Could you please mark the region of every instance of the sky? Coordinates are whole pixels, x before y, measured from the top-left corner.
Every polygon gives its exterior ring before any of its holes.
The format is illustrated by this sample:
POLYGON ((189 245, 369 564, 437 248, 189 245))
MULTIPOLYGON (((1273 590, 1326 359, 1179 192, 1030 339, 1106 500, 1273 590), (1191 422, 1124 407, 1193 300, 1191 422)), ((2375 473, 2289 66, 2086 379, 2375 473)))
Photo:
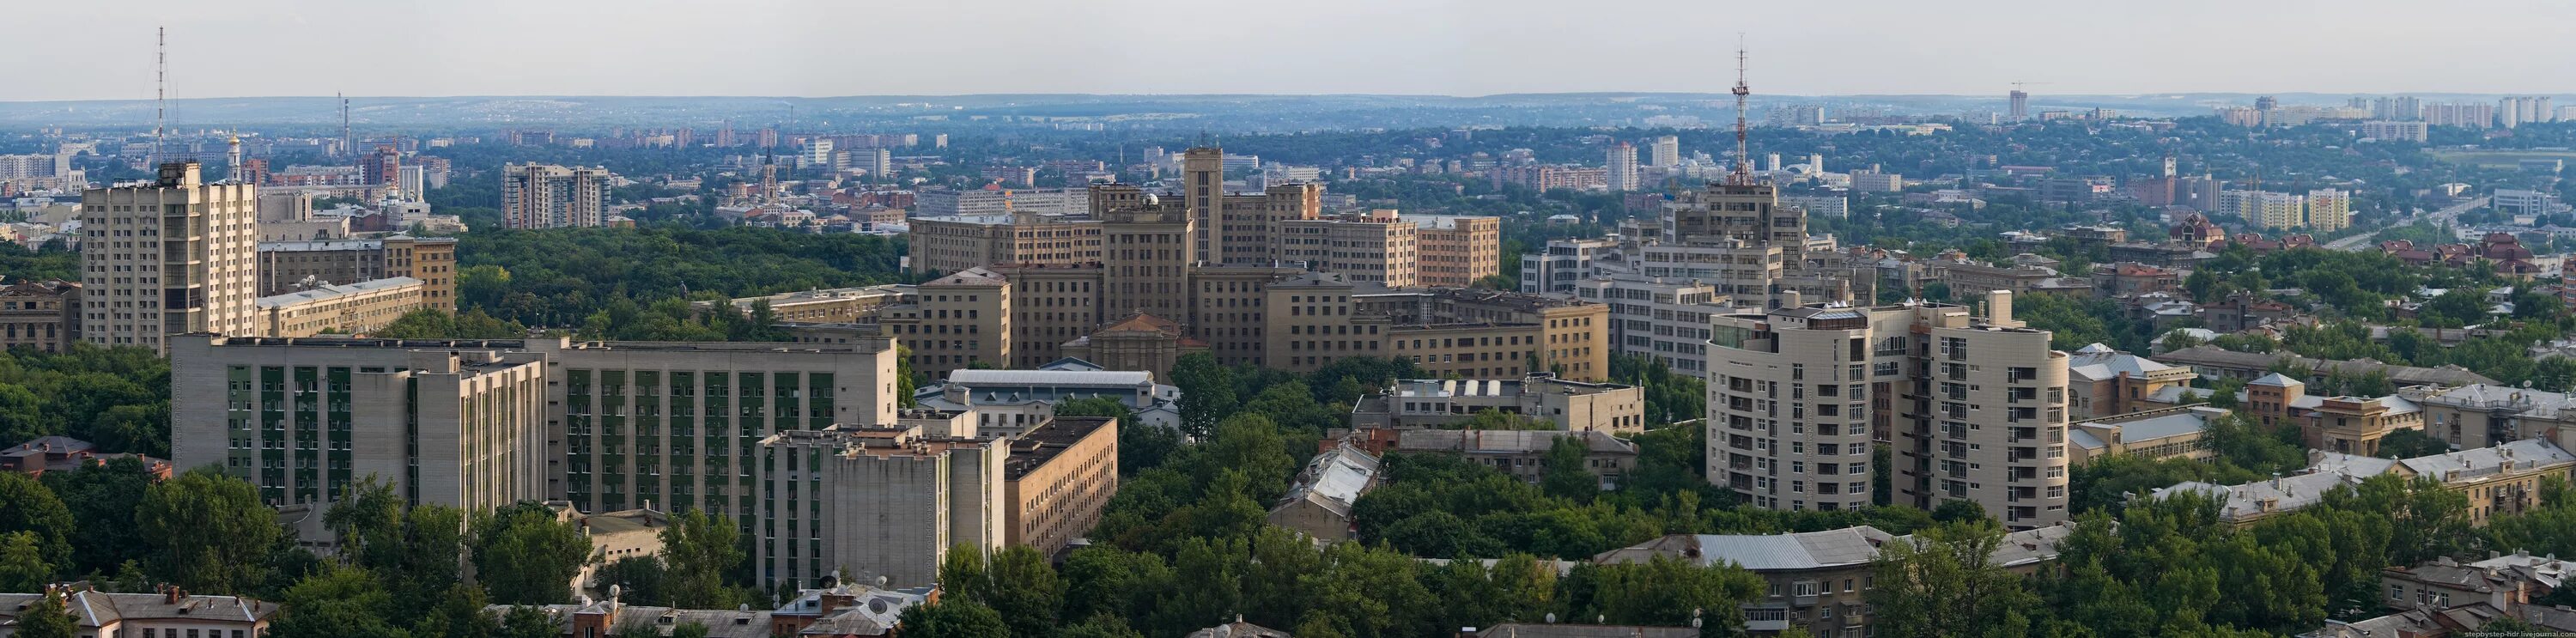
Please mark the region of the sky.
POLYGON ((632 95, 832 96, 997 93, 1366 93, 1462 95, 1600 91, 1722 92, 1733 83, 1738 33, 1751 54, 1750 81, 1757 94, 2000 94, 2024 80, 2039 94, 2248 93, 2558 93, 2576 91, 2576 58, 2564 44, 2576 3, 2563 0, 1837 0, 1830 2, 1727 0, 913 0, 0 0, 13 26, 0 101, 152 98, 154 25, 168 27, 172 98, 283 96, 632 95))

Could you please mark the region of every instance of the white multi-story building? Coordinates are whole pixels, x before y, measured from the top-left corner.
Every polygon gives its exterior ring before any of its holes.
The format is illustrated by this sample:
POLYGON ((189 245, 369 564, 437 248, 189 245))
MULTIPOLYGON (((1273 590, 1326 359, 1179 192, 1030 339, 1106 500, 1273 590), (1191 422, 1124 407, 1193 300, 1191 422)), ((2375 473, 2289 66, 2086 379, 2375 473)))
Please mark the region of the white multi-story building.
POLYGON ((1620 241, 1608 238, 1568 238, 1551 240, 1541 253, 1523 254, 1520 275, 1520 291, 1527 293, 1573 293, 1579 282, 1604 274, 1600 267, 1601 262, 1616 262, 1620 256, 1620 241))
POLYGON ((1577 281, 1574 293, 1577 298, 1610 306, 1610 338, 1619 354, 1649 357, 1666 364, 1674 372, 1697 377, 1705 374, 1708 369, 1706 350, 1710 317, 1734 312, 1727 296, 1718 292, 1716 286, 1697 281, 1624 275, 1615 275, 1577 281))
POLYGON ((2423 142, 2428 139, 2429 132, 2427 123, 2420 121, 2370 121, 2362 123, 2359 127, 2359 133, 2362 137, 2388 141, 2400 141, 2423 142))
POLYGON ((503 217, 506 228, 533 229, 568 227, 596 227, 604 224, 614 176, 604 167, 569 167, 557 165, 505 164, 503 175, 503 217))
POLYGON ((1636 149, 1632 144, 1622 141, 1612 145, 1607 151, 1606 162, 1606 188, 1612 192, 1637 190, 1641 185, 1638 169, 1636 149))
POLYGON ((257 192, 252 184, 205 184, 195 161, 161 164, 156 182, 87 190, 83 199, 84 220, 82 248, 84 299, 80 328, 85 339, 100 345, 141 347, 167 353, 166 335, 201 332, 241 335, 256 334, 258 322, 257 192))
POLYGON ((1662 168, 1670 168, 1680 166, 1680 156, 1678 140, 1677 136, 1666 135, 1658 137, 1652 144, 1650 153, 1651 159, 1650 166, 1662 168))
POLYGON ((2049 349, 2050 332, 2026 328, 2011 318, 2011 292, 1988 294, 1989 317, 1979 321, 1961 306, 1907 304, 1877 307, 1817 305, 1725 316, 1712 320, 1708 382, 1708 478, 1760 507, 1782 510, 1846 510, 1871 505, 1873 431, 1892 443, 1891 502, 1929 509, 1952 499, 1974 502, 2015 532, 2067 521, 2067 354, 2049 349))

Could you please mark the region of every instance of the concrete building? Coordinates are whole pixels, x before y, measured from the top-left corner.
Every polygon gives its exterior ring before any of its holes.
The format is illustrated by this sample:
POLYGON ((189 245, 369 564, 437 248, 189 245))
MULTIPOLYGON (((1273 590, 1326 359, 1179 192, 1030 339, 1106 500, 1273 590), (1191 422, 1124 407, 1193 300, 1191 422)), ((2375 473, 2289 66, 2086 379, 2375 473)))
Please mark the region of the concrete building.
MULTIPOLYGON (((1753 636, 1773 636, 1800 627, 1807 635, 1849 637, 1872 635, 1869 593, 1881 548, 1892 543, 1922 543, 1913 536, 1896 536, 1867 525, 1825 531, 1764 535, 1669 535, 1594 556, 1591 562, 1602 565, 1643 563, 1662 558, 1704 567, 1730 566, 1751 572, 1767 582, 1766 593, 1740 605, 1745 621, 1739 629, 1753 636)), ((2059 543, 2075 531, 2072 526, 2052 525, 2005 534, 1988 560, 1993 565, 2026 577, 2040 572, 2060 556, 2059 543)))
POLYGON ((442 237, 420 238, 398 235, 377 239, 353 240, 264 242, 257 246, 261 296, 280 295, 324 284, 345 284, 389 278, 410 278, 420 280, 422 305, 451 312, 455 311, 456 239, 442 237))
POLYGON ((2077 423, 2070 429, 2069 466, 2080 466, 2108 456, 2127 455, 2153 459, 2182 458, 2205 460, 2213 456, 2202 433, 2212 422, 2229 414, 2227 410, 2196 405, 2131 413, 2077 423))
POLYGON ((990 550, 1004 545, 1005 482, 1001 478, 1008 448, 1003 440, 924 437, 916 430, 887 427, 781 431, 759 442, 764 467, 754 557, 762 582, 814 583, 834 574, 901 587, 932 585, 948 550, 961 545, 990 550))
POLYGON ((923 386, 915 395, 916 405, 933 409, 971 412, 979 432, 1010 436, 1053 419, 1056 407, 1066 401, 1090 398, 1114 399, 1134 412, 1140 422, 1124 426, 1179 428, 1178 400, 1182 394, 1176 386, 1157 383, 1148 372, 1080 369, 996 370, 954 370, 944 382, 923 386))
POLYGON ((2197 376, 2187 368, 2171 366, 2149 359, 2115 350, 2101 344, 2091 344, 2070 354, 2068 361, 2072 416, 2077 419, 2095 419, 2124 415, 2150 409, 2149 400, 2170 388, 2188 387, 2197 376))
POLYGON ((975 365, 1006 366, 1012 361, 1012 311, 1011 288, 1003 277, 982 268, 972 268, 919 285, 912 302, 883 307, 880 321, 886 334, 900 339, 910 349, 915 370, 939 379, 950 371, 975 365))
POLYGON ((84 582, 49 587, 47 592, 0 593, 0 630, 15 636, 20 615, 50 594, 62 595, 64 607, 73 614, 75 635, 87 638, 162 636, 200 635, 210 638, 226 636, 265 636, 280 605, 236 596, 195 595, 169 585, 159 585, 154 593, 104 593, 93 590, 84 582))
POLYGON ((1656 137, 1650 148, 1650 158, 1648 166, 1663 168, 1677 167, 1681 164, 1678 137, 1670 135, 1656 137))
POLYGON ((2333 489, 2385 474, 2407 479, 2428 478, 2468 497, 2467 514, 2472 525, 2483 526, 2495 516, 2521 513, 2540 506, 2540 486, 2549 480, 2567 481, 2576 470, 2576 457, 2548 440, 2528 439, 2493 446, 2398 460, 2311 450, 2311 465, 2296 475, 2225 487, 2201 482, 2186 482, 2153 491, 2154 498, 2190 492, 2220 501, 2220 521, 2239 527, 2249 526, 2274 515, 2293 512, 2318 503, 2333 489))
POLYGON ((1898 192, 1903 190, 1904 184, 1903 175, 1896 173, 1881 172, 1873 170, 1855 170, 1850 173, 1851 187, 1854 192, 1898 192))
POLYGON ((225 407, 172 412, 173 460, 182 467, 217 466, 256 485, 271 504, 324 502, 341 494, 357 480, 372 475, 386 481, 409 502, 443 504, 474 511, 548 497, 548 444, 543 357, 475 342, 405 345, 374 340, 231 338, 195 333, 175 336, 172 345, 173 405, 225 407))
POLYGON ((166 354, 165 336, 195 332, 247 335, 257 332, 256 186, 203 182, 196 162, 162 163, 156 182, 87 190, 83 198, 84 221, 82 246, 83 290, 81 337, 95 344, 139 347, 166 354))
POLYGON ((1850 208, 1849 197, 1840 195, 1815 195, 1811 196, 1788 196, 1780 198, 1782 203, 1796 206, 1804 211, 1805 215, 1810 218, 1821 217, 1839 219, 1849 218, 1850 208))
POLYGON ((558 165, 506 164, 502 176, 502 209, 504 226, 515 229, 535 229, 565 227, 596 227, 606 223, 605 211, 615 177, 603 167, 567 167, 558 165))
POLYGON ((1314 456, 1297 475, 1291 487, 1281 500, 1271 508, 1266 519, 1269 524, 1287 528, 1321 542, 1338 542, 1356 539, 1352 508, 1358 498, 1378 485, 1378 457, 1345 442, 1314 456))
POLYGON ((1450 215, 1410 215, 1403 218, 1419 225, 1416 237, 1418 251, 1417 286, 1438 288, 1467 288, 1484 278, 1501 272, 1501 220, 1495 217, 1450 215))
POLYGON ((1116 419, 1085 417, 1059 417, 1008 439, 1008 456, 1004 462, 1003 541, 1008 544, 1029 546, 1046 555, 1054 556, 1096 526, 1107 503, 1119 486, 1116 419))
POLYGON ((2371 121, 2362 123, 2359 127, 2359 136, 2386 141, 2398 141, 2422 143, 2429 139, 2429 128, 2426 122, 2419 121, 2371 121))
POLYGON ((2353 217, 2351 192, 2328 188, 2310 191, 2305 197, 2307 209, 2306 221, 2309 230, 2320 233, 2330 233, 2350 226, 2353 217))
POLYGON ((397 277, 336 285, 323 285, 284 294, 262 297, 257 300, 260 327, 257 337, 307 337, 328 334, 361 334, 371 332, 390 324, 404 314, 425 307, 425 283, 411 277, 397 277))
POLYGON ((1637 444, 1612 436, 1608 431, 1532 431, 1413 429, 1396 431, 1364 429, 1360 432, 1384 432, 1392 434, 1394 441, 1375 451, 1381 454, 1388 451, 1412 454, 1452 454, 1530 483, 1536 484, 1544 477, 1547 456, 1557 441, 1571 438, 1585 447, 1585 470, 1599 477, 1605 490, 1615 488, 1626 472, 1634 469, 1638 452, 1637 444))
POLYGON ((47 352, 66 352, 80 339, 82 320, 81 304, 83 287, 79 282, 49 281, 21 281, 0 285, 0 348, 24 347, 47 352))
POLYGON ((1103 230, 1099 222, 1074 214, 1016 213, 939 216, 917 216, 911 220, 911 269, 918 273, 948 273, 995 265, 1070 265, 1101 262, 1103 230))
POLYGON ((1351 423, 1354 428, 1437 429, 1453 427, 1487 410, 1549 422, 1561 431, 1598 431, 1625 435, 1645 430, 1643 389, 1629 385, 1567 381, 1545 372, 1533 372, 1522 378, 1485 380, 1415 379, 1397 380, 1387 392, 1363 397, 1353 408, 1351 423))
POLYGON ((1637 150, 1633 145, 1625 141, 1620 141, 1610 146, 1606 153, 1606 188, 1613 192, 1635 191, 1642 187, 1642 180, 1638 169, 1637 150))
POLYGON ((1684 190, 1663 203, 1659 227, 1647 231, 1630 257, 1636 275, 1707 283, 1738 306, 1761 308, 1781 307, 1792 295, 1806 302, 1830 302, 1851 299, 1851 282, 1845 277, 1824 272, 1821 254, 1812 255, 1804 211, 1794 206, 1780 206, 1776 188, 1768 184, 1738 185, 1711 183, 1701 190, 1684 190))
POLYGON ((1817 305, 1713 318, 1708 385, 1709 478, 1760 507, 1785 510, 1847 510, 1870 505, 1870 449, 1874 429, 1894 443, 1893 502, 1929 509, 1948 499, 1973 501, 2014 531, 2048 526, 2067 519, 2067 354, 2048 349, 2049 332, 2026 328, 2012 318, 2010 292, 1988 294, 1988 317, 1978 321, 1962 306, 1900 305, 1869 308, 1817 305))
POLYGON ((1525 293, 1574 293, 1578 282, 1603 274, 1597 264, 1606 256, 1614 262, 1619 255, 1620 244, 1616 239, 1596 239, 1567 238, 1551 240, 1542 252, 1521 255, 1520 290, 1525 293))
POLYGON ((1602 303, 1610 308, 1610 340, 1620 354, 1651 358, 1682 374, 1699 377, 1708 371, 1707 348, 1709 317, 1735 312, 1727 295, 1720 293, 1718 286, 1694 280, 1630 276, 1611 276, 1578 281, 1574 293, 1575 298, 1602 303))
POLYGON ((2462 449, 2486 447, 2496 442, 2535 438, 2547 439, 2565 447, 2576 444, 2576 398, 2566 394, 2486 383, 2453 386, 2433 385, 2401 388, 2399 395, 2421 406, 2424 412, 2422 426, 2426 434, 2462 449))
MULTIPOLYGON (((899 284, 812 290, 730 300, 733 310, 748 315, 757 304, 766 302, 780 322, 850 324, 876 321, 886 307, 913 301, 917 291, 916 286, 899 284)), ((720 302, 696 302, 700 311, 712 310, 720 302)))
POLYGON ((1283 260, 1303 263, 1308 270, 1341 274, 1351 280, 1396 288, 1415 287, 1421 284, 1417 268, 1424 265, 1419 235, 1422 224, 1399 218, 1398 211, 1383 209, 1320 219, 1284 221, 1278 224, 1278 257, 1283 260))
POLYGON ((1088 192, 1083 189, 1062 188, 1050 189, 990 189, 958 190, 935 188, 915 191, 913 217, 976 217, 1019 214, 1060 217, 1074 217, 1088 214, 1090 206, 1088 192))

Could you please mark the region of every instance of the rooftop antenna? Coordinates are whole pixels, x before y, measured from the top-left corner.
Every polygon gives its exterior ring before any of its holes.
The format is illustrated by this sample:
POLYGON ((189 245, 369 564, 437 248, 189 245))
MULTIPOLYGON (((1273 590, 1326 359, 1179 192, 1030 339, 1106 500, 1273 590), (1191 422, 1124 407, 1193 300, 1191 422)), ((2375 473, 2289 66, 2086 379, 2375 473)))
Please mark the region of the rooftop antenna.
POLYGON ((1745 77, 1747 56, 1743 44, 1743 35, 1739 33, 1738 67, 1739 78, 1732 91, 1736 101, 1736 115, 1735 136, 1737 144, 1736 161, 1728 179, 1731 185, 1751 185, 1751 166, 1748 147, 1747 102, 1750 90, 1745 77))
POLYGON ((154 143, 147 164, 157 165, 164 152, 164 140, 166 120, 166 27, 156 27, 156 109, 154 131, 154 143))

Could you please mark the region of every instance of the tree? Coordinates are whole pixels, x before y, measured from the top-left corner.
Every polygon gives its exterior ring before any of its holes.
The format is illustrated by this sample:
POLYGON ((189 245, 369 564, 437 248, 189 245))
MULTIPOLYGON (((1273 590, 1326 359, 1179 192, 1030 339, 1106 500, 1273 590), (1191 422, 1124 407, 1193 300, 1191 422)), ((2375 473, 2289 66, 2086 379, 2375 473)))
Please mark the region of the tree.
POLYGON ((1182 393, 1179 406, 1184 433, 1196 437, 1202 437, 1213 431, 1224 417, 1231 414, 1236 405, 1234 372, 1218 363, 1213 356, 1202 353, 1194 353, 1178 358, 1171 372, 1172 382, 1182 393))
POLYGON ((45 473, 42 482, 68 506, 79 533, 71 538, 73 550, 72 573, 113 573, 125 562, 149 555, 135 522, 135 513, 153 484, 154 477, 139 459, 128 456, 88 465, 76 471, 45 473))
POLYGON ((970 545, 962 545, 951 550, 940 572, 940 582, 950 584, 957 601, 973 603, 987 607, 1006 621, 1014 638, 1045 638, 1057 627, 1057 614, 1064 604, 1064 585, 1045 556, 1033 548, 1023 545, 1006 547, 988 557, 980 550, 970 545))
POLYGON ((14 472, 0 472, 0 534, 24 532, 34 535, 42 563, 57 571, 72 564, 72 538, 75 534, 76 524, 69 508, 51 491, 34 479, 14 472))
POLYGON ((2414 458, 2445 453, 2451 449, 2447 442, 2435 438, 2417 429, 2398 429, 2390 432, 2380 440, 2379 456, 2386 458, 2401 459, 2414 458))
POLYGON ((0 385, 0 441, 22 442, 60 433, 55 427, 53 418, 46 414, 43 403, 35 394, 24 387, 13 385, 0 385))
POLYGON ((671 606, 694 609, 726 609, 742 604, 744 596, 724 585, 723 576, 736 568, 746 558, 741 549, 738 527, 727 517, 707 514, 700 510, 692 509, 675 515, 659 535, 663 545, 662 556, 668 567, 665 580, 671 606))
POLYGON ((591 544, 576 526, 557 520, 553 512, 537 502, 521 502, 475 518, 472 528, 472 557, 477 574, 495 603, 518 605, 558 604, 570 599, 569 584, 590 556, 591 544))
POLYGON ((997 612, 982 604, 964 601, 943 601, 937 604, 916 605, 906 608, 900 615, 898 621, 906 638, 1009 638, 1013 635, 1011 629, 997 612))
POLYGON ((1585 502, 1600 492, 1600 478, 1586 466, 1590 449, 1589 440, 1580 432, 1569 432, 1556 437, 1543 459, 1542 490, 1550 496, 1585 502))
POLYGON ((34 532, 21 531, 0 534, 0 591, 15 592, 39 592, 52 581, 56 568, 44 560, 42 538, 34 532))
POLYGON ((284 535, 272 511, 263 504, 254 485, 223 473, 219 467, 200 467, 150 488, 134 516, 145 545, 151 548, 149 556, 152 573, 182 588, 212 594, 247 594, 266 580, 271 554, 284 535))
POLYGON ((361 569, 341 567, 329 569, 309 577, 287 590, 269 635, 275 638, 407 638, 409 633, 389 622, 395 607, 394 599, 369 572, 361 569))
POLYGON ((596 572, 596 578, 602 585, 619 587, 622 600, 629 604, 667 606, 672 599, 665 583, 669 576, 667 569, 659 558, 652 556, 631 556, 607 563, 596 572))
POLYGON ((525 605, 517 605, 510 608, 503 616, 501 637, 506 638, 555 638, 559 635, 556 623, 543 608, 525 605))
POLYGON ((13 638, 74 638, 79 628, 75 618, 68 610, 62 594, 47 592, 39 598, 36 605, 18 613, 13 638))
POLYGON ((2020 578, 1993 562, 1991 557, 2002 541, 2002 532, 1988 520, 1972 523, 1947 525, 1881 546, 1869 597, 1878 630, 1893 635, 1944 638, 1958 636, 2018 636, 2029 624, 2020 610, 2030 608, 2036 601, 2021 588, 2020 578))
POLYGON ((1220 472, 1239 472, 1250 490, 1246 495, 1257 503, 1268 503, 1286 491, 1287 484, 1298 463, 1286 451, 1286 444, 1276 423, 1257 411, 1229 417, 1222 422, 1207 443, 1199 447, 1201 453, 1195 472, 1198 486, 1215 486, 1220 472))

